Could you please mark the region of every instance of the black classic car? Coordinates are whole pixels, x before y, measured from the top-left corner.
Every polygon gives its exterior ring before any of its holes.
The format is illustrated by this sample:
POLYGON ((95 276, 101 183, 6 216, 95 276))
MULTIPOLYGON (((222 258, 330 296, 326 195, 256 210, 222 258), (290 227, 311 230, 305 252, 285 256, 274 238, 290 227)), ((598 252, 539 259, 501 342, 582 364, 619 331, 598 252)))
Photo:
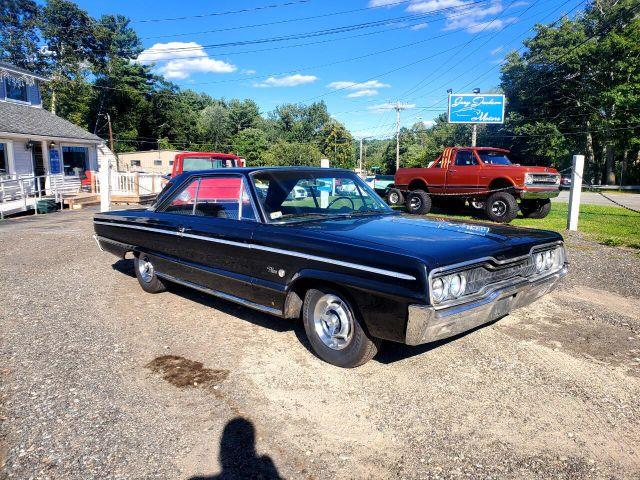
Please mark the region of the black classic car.
POLYGON ((383 339, 415 345, 449 337, 502 317, 550 291, 567 272, 562 236, 553 232, 520 228, 407 217, 389 208, 381 198, 353 172, 337 169, 303 168, 242 168, 185 173, 170 180, 151 208, 95 214, 95 237, 101 249, 122 257, 132 252, 138 281, 146 292, 158 293, 174 282, 280 317, 302 320, 311 346, 321 359, 341 367, 355 367, 373 358, 383 339))

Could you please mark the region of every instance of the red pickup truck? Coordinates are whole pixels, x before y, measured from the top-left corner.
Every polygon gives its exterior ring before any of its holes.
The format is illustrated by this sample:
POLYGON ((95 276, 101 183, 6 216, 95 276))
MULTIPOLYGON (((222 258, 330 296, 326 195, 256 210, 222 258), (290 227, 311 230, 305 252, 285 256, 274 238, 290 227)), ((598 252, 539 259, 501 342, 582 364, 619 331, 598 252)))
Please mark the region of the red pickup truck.
POLYGON ((413 214, 423 214, 429 212, 432 203, 431 196, 436 197, 446 203, 460 205, 468 200, 473 207, 484 210, 487 216, 493 221, 507 223, 516 217, 519 210, 528 218, 544 218, 550 212, 550 198, 556 197, 559 193, 560 176, 556 169, 536 166, 523 166, 511 163, 508 150, 480 147, 448 147, 428 168, 401 168, 396 172, 393 186, 388 193, 388 202, 392 205, 406 203, 407 210, 413 214))
POLYGON ((233 154, 229 154, 216 152, 183 152, 175 154, 171 177, 175 177, 183 172, 219 168, 227 168, 242 167, 246 166, 245 159, 233 154))

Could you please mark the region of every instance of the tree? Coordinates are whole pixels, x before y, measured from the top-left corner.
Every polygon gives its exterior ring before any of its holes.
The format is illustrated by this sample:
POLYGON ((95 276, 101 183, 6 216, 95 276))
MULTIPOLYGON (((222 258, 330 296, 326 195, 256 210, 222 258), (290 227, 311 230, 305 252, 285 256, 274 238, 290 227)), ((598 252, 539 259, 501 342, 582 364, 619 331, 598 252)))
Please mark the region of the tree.
POLYGON ((265 133, 261 130, 256 128, 245 128, 234 136, 231 140, 233 152, 246 159, 248 165, 259 165, 264 154, 267 150, 268 146, 265 133))
POLYGON ((246 99, 242 101, 234 99, 229 102, 228 108, 229 112, 229 120, 231 133, 234 135, 247 128, 255 127, 259 121, 260 115, 258 105, 252 100, 246 99))
POLYGON ((31 0, 3 0, 0 4, 0 48, 0 60, 32 71, 41 72, 44 66, 42 55, 38 47, 38 26, 40 11, 35 1, 31 0))
POLYGON ((229 113, 223 101, 218 101, 201 111, 199 121, 199 128, 202 134, 204 141, 208 143, 215 151, 226 151, 230 146, 231 126, 229 117, 229 113))
POLYGON ((272 166, 283 166, 287 165, 294 166, 319 166, 322 155, 316 145, 312 143, 293 142, 289 142, 282 140, 278 140, 270 146, 267 152, 265 152, 262 158, 262 164, 272 166))
POLYGON ((319 133, 320 141, 319 139, 320 150, 323 155, 331 161, 331 165, 338 168, 354 168, 354 159, 353 138, 343 125, 336 120, 332 120, 324 125, 319 133))

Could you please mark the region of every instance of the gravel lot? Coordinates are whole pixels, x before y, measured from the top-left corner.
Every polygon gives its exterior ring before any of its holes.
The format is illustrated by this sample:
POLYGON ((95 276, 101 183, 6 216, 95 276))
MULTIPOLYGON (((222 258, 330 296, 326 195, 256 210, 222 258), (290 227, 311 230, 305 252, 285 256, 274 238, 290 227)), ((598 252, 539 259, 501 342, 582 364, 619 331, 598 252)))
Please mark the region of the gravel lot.
POLYGON ((640 256, 632 251, 601 246, 572 235, 568 240, 571 270, 562 288, 530 307, 451 341, 414 348, 390 344, 372 361, 357 370, 342 370, 321 362, 308 351, 301 326, 179 288, 157 295, 144 294, 133 275, 132 263, 98 251, 92 238, 91 211, 83 210, 0 222, 2 300, 0 311, 0 478, 86 479, 91 478, 222 478, 271 477, 320 479, 341 478, 639 478, 640 467, 640 256))

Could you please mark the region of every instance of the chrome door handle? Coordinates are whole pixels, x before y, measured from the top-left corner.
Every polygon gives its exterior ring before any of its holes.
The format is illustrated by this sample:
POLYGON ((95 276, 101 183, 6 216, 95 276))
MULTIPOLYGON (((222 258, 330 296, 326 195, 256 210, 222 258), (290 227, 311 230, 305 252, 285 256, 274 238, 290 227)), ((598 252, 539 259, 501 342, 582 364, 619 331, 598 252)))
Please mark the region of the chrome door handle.
POLYGON ((454 169, 449 169, 450 174, 451 173, 455 173, 457 171, 454 169))
POLYGON ((180 234, 190 231, 190 229, 186 227, 182 226, 179 226, 178 229, 177 229, 180 234))

